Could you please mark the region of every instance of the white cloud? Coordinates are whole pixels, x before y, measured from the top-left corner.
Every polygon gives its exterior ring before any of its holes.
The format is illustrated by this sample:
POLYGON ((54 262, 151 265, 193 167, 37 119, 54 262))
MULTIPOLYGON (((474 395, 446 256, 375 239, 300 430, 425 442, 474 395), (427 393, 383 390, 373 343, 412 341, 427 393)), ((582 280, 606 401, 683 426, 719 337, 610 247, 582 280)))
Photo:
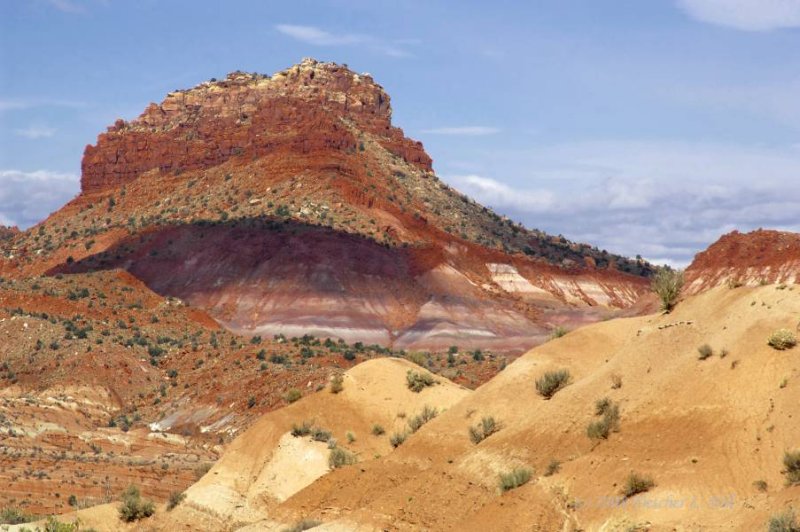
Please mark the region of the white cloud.
POLYGON ((800 0, 677 0, 678 6, 694 19, 708 23, 748 31, 765 31, 783 28, 800 27, 800 0))
POLYGON ((365 41, 365 37, 353 34, 346 34, 336 35, 316 27, 311 26, 297 25, 281 24, 276 26, 277 31, 301 41, 320 46, 331 46, 355 44, 365 41))
POLYGON ((349 33, 336 34, 314 26, 285 24, 279 24, 274 27, 281 33, 300 41, 317 46, 338 46, 363 45, 376 52, 392 57, 406 57, 410 55, 402 46, 419 43, 414 39, 404 39, 392 41, 385 41, 369 35, 349 33))
POLYGON ((495 134, 500 131, 498 128, 486 126, 458 126, 456 127, 442 127, 423 130, 423 133, 440 135, 463 136, 481 136, 495 134))
POLYGON ((766 147, 703 143, 619 140, 575 143, 536 148, 524 152, 504 151, 492 154, 496 159, 486 161, 481 166, 506 174, 518 173, 504 180, 484 175, 445 176, 446 180, 465 193, 527 225, 631 256, 641 254, 646 258, 683 266, 721 235, 735 229, 745 231, 761 227, 800 231, 800 152, 793 146, 766 147))
POLYGON ((73 174, 43 170, 28 172, 10 169, 0 171, 0 219, 4 225, 15 225, 26 228, 42 220, 77 194, 80 188, 78 176, 73 174))
POLYGON ((47 126, 37 126, 33 125, 23 129, 18 129, 14 131, 15 134, 32 140, 52 137, 56 131, 55 129, 47 126))
POLYGON ((41 107, 56 107, 79 108, 86 107, 87 104, 83 102, 63 100, 45 99, 26 99, 4 98, 0 98, 0 112, 16 110, 23 110, 41 107))
POLYGON ((535 212, 552 210, 554 201, 554 196, 552 192, 544 190, 517 190, 497 180, 490 178, 472 174, 474 175, 457 175, 448 177, 448 181, 452 182, 461 191, 475 198, 480 198, 481 203, 493 206, 509 206, 535 212))

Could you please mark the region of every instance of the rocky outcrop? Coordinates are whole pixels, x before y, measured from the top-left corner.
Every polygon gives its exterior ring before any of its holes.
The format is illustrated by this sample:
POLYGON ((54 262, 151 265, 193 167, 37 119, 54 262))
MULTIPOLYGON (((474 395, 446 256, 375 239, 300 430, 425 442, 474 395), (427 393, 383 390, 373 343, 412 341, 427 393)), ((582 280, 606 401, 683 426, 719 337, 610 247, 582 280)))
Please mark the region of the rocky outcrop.
POLYGON ((391 126, 390 96, 368 74, 358 75, 343 66, 306 59, 298 65, 270 76, 237 72, 229 74, 225 80, 205 82, 192 89, 172 92, 161 104, 150 104, 139 118, 131 122, 119 120, 99 137, 96 145, 86 147, 82 165, 82 191, 96 192, 128 183, 143 173, 154 169, 175 173, 212 167, 238 156, 244 161, 283 151, 296 154, 356 151, 360 141, 348 127, 350 121, 359 129, 375 135, 386 149, 423 170, 430 171, 432 162, 420 143, 406 138, 401 129, 391 126))
POLYGON ((686 270, 686 293, 695 294, 716 286, 752 285, 780 283, 794 283, 800 280, 800 234, 770 230, 759 230, 748 233, 732 232, 723 236, 706 250, 697 254, 693 262, 686 270))
POLYGON ((9 227, 0 225, 0 242, 10 239, 19 234, 19 230, 16 226, 9 227))

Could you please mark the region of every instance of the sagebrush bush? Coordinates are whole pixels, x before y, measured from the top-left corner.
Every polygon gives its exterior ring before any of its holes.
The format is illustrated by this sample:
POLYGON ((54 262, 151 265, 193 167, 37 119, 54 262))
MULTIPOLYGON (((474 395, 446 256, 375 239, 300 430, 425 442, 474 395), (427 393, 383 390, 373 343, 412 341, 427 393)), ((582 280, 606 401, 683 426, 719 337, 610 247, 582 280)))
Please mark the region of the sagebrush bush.
POLYGON ((661 309, 665 312, 670 312, 674 307, 680 294, 684 281, 683 271, 666 268, 660 268, 653 277, 651 283, 651 287, 661 301, 661 309))
POLYGON ((336 394, 340 393, 343 389, 343 376, 340 374, 336 374, 331 378, 330 385, 330 389, 331 393, 336 394))
POLYGON ((753 486, 757 491, 762 492, 767 492, 768 490, 768 483, 763 480, 753 481, 753 486))
POLYGON ((795 451, 789 451, 785 452, 783 461, 785 469, 783 470, 787 480, 787 484, 792 485, 796 485, 800 484, 800 450, 795 451))
POLYGON ((120 519, 126 522, 131 522, 152 516, 155 512, 155 506, 153 502, 149 500, 142 499, 139 490, 136 486, 131 485, 123 493, 121 498, 122 504, 119 509, 119 513, 120 519))
POLYGON ((565 369, 559 369, 561 370, 550 371, 546 372, 543 376, 536 380, 535 384, 538 392, 541 395, 546 399, 550 399, 553 395, 568 384, 570 377, 569 371, 565 369))
POLYGON ((560 470, 561 463, 555 459, 551 459, 546 468, 543 476, 551 476, 556 473, 560 470))
POLYGON ((600 399, 595 402, 595 415, 599 416, 604 414, 613 404, 610 398, 606 397, 600 399))
POLYGON ((785 350, 794 347, 797 343, 797 339, 794 333, 786 329, 781 329, 774 332, 768 337, 768 345, 778 350, 785 350))
POLYGON ((335 447, 330 450, 329 457, 329 467, 332 469, 336 469, 347 465, 351 465, 357 462, 356 456, 348 451, 339 447, 335 447))
POLYGON ((412 433, 417 431, 425 424, 436 417, 438 413, 437 409, 426 405, 420 413, 412 418, 408 421, 408 425, 412 433))
POLYGON ((532 476, 532 471, 527 468, 516 468, 508 473, 501 473, 499 476, 499 484, 501 491, 505 492, 523 485, 527 483, 532 476))
MULTIPOLYGON (((53 516, 48 516, 48 517, 45 523, 44 532, 77 532, 81 529, 79 519, 72 522, 63 522, 59 521, 53 516)), ((23 532, 29 531, 30 529, 24 527, 20 529, 23 532)), ((40 530, 38 527, 34 530, 40 530)))
POLYGON ((499 430, 499 425, 492 416, 484 416, 478 424, 469 428, 469 436, 472 443, 477 444, 485 439, 499 430))
POLYGON ((301 425, 293 424, 291 432, 292 436, 296 437, 305 436, 310 434, 313 427, 312 423, 308 421, 303 421, 301 425))
POLYGON ((551 331, 550 338, 551 339, 555 339, 560 338, 564 336, 568 333, 567 329, 561 326, 557 326, 551 331))
POLYGON ((11 525, 25 523, 38 519, 38 517, 26 514, 18 508, 12 508, 3 508, 0 512, 0 524, 9 524, 11 525))
POLYGON ((166 507, 167 511, 170 511, 179 505, 186 498, 186 494, 183 492, 172 492, 169 496, 168 502, 166 507))
POLYGON ((704 360, 713 356, 713 350, 710 345, 706 344, 702 344, 704 345, 699 346, 697 350, 698 350, 698 360, 704 360))
POLYGON ((374 424, 372 428, 372 434, 376 436, 379 436, 385 434, 385 430, 383 426, 379 424, 374 424))
POLYGON ((781 513, 771 516, 771 517, 768 523, 768 532, 800 532, 800 523, 798 523, 796 516, 792 508, 790 508, 781 513))
POLYGON ((403 444, 409 434, 406 432, 401 432, 397 431, 390 438, 390 443, 392 447, 396 448, 403 444))
POLYGON ((331 438, 331 433, 330 431, 320 427, 313 427, 310 432, 312 440, 322 442, 328 442, 331 438))
POLYGON ((286 394, 284 398, 288 403, 292 403, 298 401, 302 396, 302 392, 295 388, 291 388, 286 394))
POLYGON ((590 423, 587 428, 587 434, 590 439, 607 439, 611 432, 617 432, 619 429, 619 421, 620 415, 619 410, 619 406, 606 397, 597 401, 595 405, 595 414, 601 416, 601 419, 590 423))
POLYGON ((417 393, 421 392, 424 388, 429 387, 434 385, 436 381, 428 372, 420 372, 409 370, 407 373, 407 385, 410 390, 417 393))
POLYGON ((631 472, 623 484, 621 493, 626 499, 637 494, 646 492, 655 486, 655 483, 651 477, 646 476, 633 472, 631 472))

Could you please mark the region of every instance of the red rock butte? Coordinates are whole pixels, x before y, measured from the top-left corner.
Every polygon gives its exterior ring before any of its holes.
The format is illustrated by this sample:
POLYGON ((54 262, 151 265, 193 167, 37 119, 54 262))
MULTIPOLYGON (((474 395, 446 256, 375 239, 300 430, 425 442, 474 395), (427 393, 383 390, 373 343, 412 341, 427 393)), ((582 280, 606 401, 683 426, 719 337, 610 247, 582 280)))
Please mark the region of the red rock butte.
POLYGON ((150 104, 136 121, 118 121, 84 151, 81 194, 35 229, 12 239, 11 252, 0 264, 0 273, 27 275, 125 269, 162 295, 178 297, 209 312, 222 325, 240 334, 301 336, 311 334, 406 348, 444 348, 453 345, 520 352, 547 338, 552 328, 587 323, 630 308, 647 289, 651 265, 525 227, 495 213, 449 187, 436 176, 423 146, 392 125, 389 94, 367 74, 358 74, 341 65, 307 60, 271 76, 234 72, 221 81, 213 80, 169 94, 161 104, 150 104))
POLYGON ((200 170, 218 165, 235 156, 261 157, 285 150, 293 153, 307 154, 329 149, 340 150, 357 149, 358 140, 353 132, 340 121, 346 119, 359 129, 374 134, 383 147, 424 171, 432 171, 432 162, 420 143, 406 139, 402 130, 391 125, 390 97, 368 74, 358 75, 339 65, 306 59, 294 67, 270 76, 233 71, 223 81, 209 81, 192 89, 171 92, 161 104, 151 103, 139 118, 131 122, 119 120, 99 137, 96 146, 87 146, 82 164, 82 189, 88 193, 128 183, 149 170, 176 171, 200 170))

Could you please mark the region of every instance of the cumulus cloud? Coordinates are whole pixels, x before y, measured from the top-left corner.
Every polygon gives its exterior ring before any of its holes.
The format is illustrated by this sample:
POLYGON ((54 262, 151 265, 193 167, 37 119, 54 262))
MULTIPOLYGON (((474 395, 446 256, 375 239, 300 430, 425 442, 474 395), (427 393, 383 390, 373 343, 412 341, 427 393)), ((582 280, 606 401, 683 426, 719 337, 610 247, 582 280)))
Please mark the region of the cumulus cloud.
POLYGON ((800 27, 800 0, 677 0, 677 5, 691 17, 702 22, 748 31, 767 31, 776 29, 800 27))
POLYGON ((18 129, 14 131, 15 134, 33 140, 43 138, 47 138, 51 137, 55 134, 56 130, 53 128, 45 126, 30 126, 23 129, 18 129))
POLYGON ((500 131, 498 128, 486 126, 456 126, 454 127, 441 127, 423 130, 423 133, 439 135, 462 136, 480 136, 496 134, 500 131))
POLYGON ((403 39, 392 41, 387 41, 368 35, 353 33, 333 33, 315 26, 286 24, 278 24, 274 28, 279 32, 302 42, 318 46, 338 46, 361 45, 379 53, 392 57, 405 57, 410 55, 402 46, 419 43, 415 39, 403 39))
POLYGON ((472 174, 470 175, 458 175, 450 176, 446 179, 454 184, 459 190, 475 198, 479 198, 482 203, 495 206, 513 207, 534 212, 551 211, 554 206, 554 194, 546 190, 519 190, 492 178, 472 174))
POLYGON ((525 176, 501 181, 496 176, 474 175, 444 177, 461 191, 527 225, 631 256, 638 254, 655 261, 684 265, 721 235, 735 229, 746 231, 761 227, 800 231, 800 151, 790 146, 773 148, 669 142, 609 141, 565 144, 518 153, 502 153, 497 156, 512 160, 513 167, 535 169, 525 176))
POLYGON ((37 223, 59 208, 79 192, 79 178, 73 174, 41 170, 30 172, 9 169, 0 171, 0 222, 4 225, 16 225, 22 228, 26 228, 37 223))

